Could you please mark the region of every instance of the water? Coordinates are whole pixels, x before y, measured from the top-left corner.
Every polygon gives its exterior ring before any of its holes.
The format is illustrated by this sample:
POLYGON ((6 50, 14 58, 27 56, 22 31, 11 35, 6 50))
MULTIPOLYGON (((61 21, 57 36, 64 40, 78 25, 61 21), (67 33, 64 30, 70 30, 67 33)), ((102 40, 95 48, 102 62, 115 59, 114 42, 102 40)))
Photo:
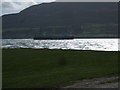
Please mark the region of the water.
POLYGON ((52 49, 66 49, 81 50, 91 50, 106 51, 118 51, 118 39, 81 39, 65 40, 41 40, 25 39, 5 39, 1 40, 2 45, 1 48, 26 48, 41 49, 45 48, 52 49))

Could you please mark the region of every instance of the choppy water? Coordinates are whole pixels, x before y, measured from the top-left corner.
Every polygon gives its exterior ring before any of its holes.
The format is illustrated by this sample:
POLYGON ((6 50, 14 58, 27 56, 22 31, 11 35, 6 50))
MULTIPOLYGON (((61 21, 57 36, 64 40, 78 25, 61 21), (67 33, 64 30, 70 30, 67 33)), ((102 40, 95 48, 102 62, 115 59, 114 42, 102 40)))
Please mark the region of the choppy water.
POLYGON ((2 41, 1 39, 2 47, 0 48, 30 48, 39 49, 43 48, 54 49, 67 49, 82 50, 93 50, 108 51, 118 51, 118 39, 81 39, 65 40, 41 40, 25 39, 3 39, 2 41))

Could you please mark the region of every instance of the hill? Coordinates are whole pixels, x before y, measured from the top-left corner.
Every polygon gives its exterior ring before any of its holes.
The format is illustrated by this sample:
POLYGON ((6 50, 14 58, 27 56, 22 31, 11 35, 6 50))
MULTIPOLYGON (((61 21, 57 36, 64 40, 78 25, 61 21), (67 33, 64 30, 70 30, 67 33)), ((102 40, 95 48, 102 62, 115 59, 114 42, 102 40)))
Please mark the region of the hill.
POLYGON ((11 14, 2 16, 3 26, 3 38, 33 38, 35 35, 40 36, 45 36, 49 35, 54 36, 63 35, 63 36, 67 35, 71 35, 75 37, 75 36, 80 37, 117 37, 117 11, 118 7, 117 3, 109 2, 100 2, 102 3, 94 2, 90 3, 90 2, 53 2, 51 3, 45 3, 37 5, 32 6, 26 9, 25 9, 19 13, 15 14, 11 14))

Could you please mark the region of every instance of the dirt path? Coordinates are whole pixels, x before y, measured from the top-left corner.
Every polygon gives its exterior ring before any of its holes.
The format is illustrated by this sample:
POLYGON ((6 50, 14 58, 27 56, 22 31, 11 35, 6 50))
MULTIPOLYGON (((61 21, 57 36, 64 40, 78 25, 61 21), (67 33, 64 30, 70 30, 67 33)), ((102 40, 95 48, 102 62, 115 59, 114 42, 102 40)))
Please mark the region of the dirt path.
POLYGON ((100 78, 88 79, 75 81, 72 85, 70 85, 62 88, 118 88, 118 76, 113 76, 115 77, 109 77, 105 78, 107 77, 100 78))

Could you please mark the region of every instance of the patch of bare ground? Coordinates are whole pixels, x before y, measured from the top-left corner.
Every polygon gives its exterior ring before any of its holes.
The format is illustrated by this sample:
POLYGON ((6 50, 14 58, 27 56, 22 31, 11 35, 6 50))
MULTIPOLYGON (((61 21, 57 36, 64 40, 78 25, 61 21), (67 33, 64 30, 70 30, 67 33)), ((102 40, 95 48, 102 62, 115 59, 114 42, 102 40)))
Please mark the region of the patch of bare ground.
POLYGON ((99 78, 87 79, 75 81, 72 85, 66 86, 62 88, 118 88, 118 84, 119 80, 118 82, 118 76, 115 76, 111 77, 105 77, 99 78))

